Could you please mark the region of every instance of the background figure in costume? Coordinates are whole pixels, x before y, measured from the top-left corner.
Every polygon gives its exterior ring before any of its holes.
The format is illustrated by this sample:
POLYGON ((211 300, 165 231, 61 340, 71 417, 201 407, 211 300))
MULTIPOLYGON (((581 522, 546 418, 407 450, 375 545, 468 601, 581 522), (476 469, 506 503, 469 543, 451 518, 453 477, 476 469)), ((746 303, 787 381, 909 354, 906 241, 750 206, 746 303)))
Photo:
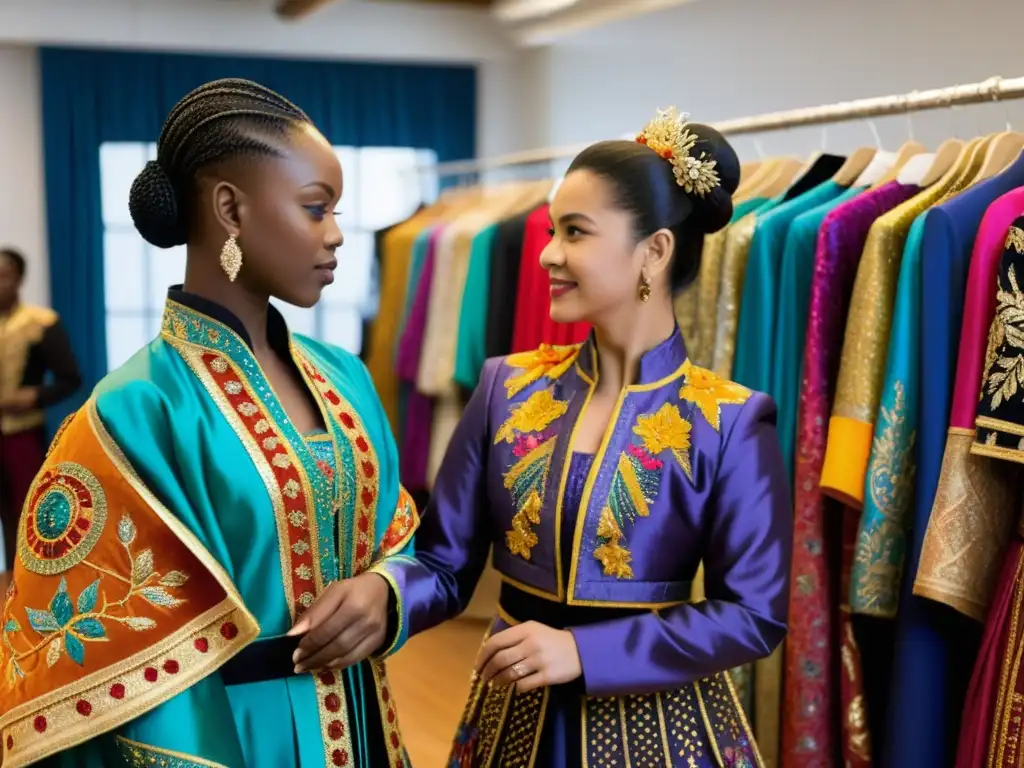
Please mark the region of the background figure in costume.
POLYGON ((44 409, 72 395, 82 384, 76 359, 58 315, 51 309, 23 304, 20 300, 20 290, 26 273, 26 260, 22 254, 10 247, 0 250, 0 526, 3 530, 3 558, 0 562, 0 586, 5 584, 4 571, 13 567, 18 517, 33 478, 43 463, 46 447, 44 428, 44 409))
POLYGON ((415 634, 463 611, 480 576, 490 544, 503 582, 498 613, 479 655, 471 693, 450 757, 450 766, 763 766, 726 670, 767 656, 786 636, 793 521, 784 462, 779 448, 772 400, 694 366, 672 313, 672 294, 694 280, 705 236, 728 223, 740 170, 736 155, 722 136, 707 126, 687 123, 671 109, 652 121, 635 141, 598 142, 576 157, 550 206, 553 237, 540 259, 550 278, 551 318, 559 322, 590 322, 595 330, 581 346, 549 347, 488 361, 438 475, 418 536, 416 560, 390 560, 381 567, 393 581, 404 625, 415 634), (701 560, 705 567, 705 601, 690 602, 691 584, 701 560))
POLYGON ((339 349, 291 334, 269 297, 309 308, 333 278, 342 237, 333 215, 342 192, 342 170, 331 147, 297 106, 253 82, 228 80, 209 83, 184 97, 166 119, 156 154, 131 187, 130 211, 140 234, 156 247, 188 246, 185 283, 169 290, 160 336, 101 382, 85 406, 67 420, 32 487, 18 533, 18 559, 0 625, 0 733, 5 768, 16 768, 46 758, 49 765, 83 768, 142 765, 302 768, 407 765, 382 659, 406 638, 387 581, 372 570, 411 553, 418 513, 398 483, 396 450, 382 409, 361 361, 339 349))

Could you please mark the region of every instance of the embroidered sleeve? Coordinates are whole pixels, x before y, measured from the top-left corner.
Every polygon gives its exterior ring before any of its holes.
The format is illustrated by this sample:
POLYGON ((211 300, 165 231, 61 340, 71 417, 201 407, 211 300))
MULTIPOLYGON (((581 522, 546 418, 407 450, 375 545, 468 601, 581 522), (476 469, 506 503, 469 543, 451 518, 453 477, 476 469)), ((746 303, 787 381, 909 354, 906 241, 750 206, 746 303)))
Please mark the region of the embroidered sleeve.
POLYGON ((996 313, 990 328, 981 398, 978 406, 976 424, 976 438, 971 452, 1024 464, 1024 347, 1024 293, 1020 284, 1024 277, 1024 217, 1020 217, 1009 231, 1000 267, 996 289, 996 313))

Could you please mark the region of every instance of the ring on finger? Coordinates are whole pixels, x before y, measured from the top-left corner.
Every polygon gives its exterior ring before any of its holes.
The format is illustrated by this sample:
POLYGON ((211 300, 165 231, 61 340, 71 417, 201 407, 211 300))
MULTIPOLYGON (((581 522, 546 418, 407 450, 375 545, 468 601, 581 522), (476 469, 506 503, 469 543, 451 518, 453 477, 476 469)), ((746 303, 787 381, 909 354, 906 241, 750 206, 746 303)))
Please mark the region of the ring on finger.
POLYGON ((522 678, 526 676, 527 672, 525 667, 522 662, 518 662, 513 664, 511 668, 517 678, 522 678))

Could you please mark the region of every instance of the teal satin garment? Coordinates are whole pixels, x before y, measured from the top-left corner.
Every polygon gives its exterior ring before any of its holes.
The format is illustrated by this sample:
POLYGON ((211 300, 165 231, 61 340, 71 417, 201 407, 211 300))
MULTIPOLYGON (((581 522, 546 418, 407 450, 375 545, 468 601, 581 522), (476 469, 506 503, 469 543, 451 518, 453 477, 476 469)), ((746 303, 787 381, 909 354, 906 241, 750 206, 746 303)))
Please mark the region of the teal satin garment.
POLYGON ((463 292, 459 321, 454 378, 455 382, 469 390, 476 389, 486 356, 486 332, 491 266, 491 251, 499 225, 495 223, 481 230, 473 239, 471 247, 465 287, 463 292))
POLYGON ((839 196, 846 189, 829 179, 794 199, 778 204, 763 214, 759 213, 755 231, 751 242, 740 306, 733 377, 736 382, 760 392, 770 392, 773 360, 775 353, 772 347, 779 307, 785 299, 779 292, 779 265, 791 223, 797 216, 839 196))
MULTIPOLYGON (((290 337, 293 357, 313 393, 333 392, 317 400, 328 431, 301 436, 290 421, 246 343, 228 325, 169 300, 163 335, 102 381, 94 394, 99 418, 147 487, 194 535, 228 575, 261 628, 258 642, 286 634, 293 622, 288 596, 287 542, 280 542, 281 512, 288 507, 270 492, 272 483, 245 440, 215 380, 200 370, 205 355, 219 354, 243 371, 254 402, 259 404, 278 439, 288 441, 308 481, 316 518, 316 564, 324 585, 366 570, 386 558, 410 556, 414 547, 411 532, 395 539, 395 523, 404 493, 399 487, 397 453, 388 423, 366 370, 359 359, 339 349, 297 336, 290 337), (375 515, 370 530, 358 527, 357 503, 369 506, 375 493, 375 515), (318 372, 324 384, 319 386, 310 371, 318 372), (339 408, 326 407, 339 399, 339 408)), ((345 763, 356 768, 374 768, 357 757, 386 749, 380 728, 389 713, 373 683, 375 675, 368 661, 344 671, 347 720, 327 727, 335 715, 325 714, 322 679, 309 674, 232 686, 226 685, 217 671, 120 727, 49 759, 43 764, 68 768, 108 768, 121 765, 226 766, 233 768, 322 768, 336 764, 334 736, 344 733, 345 763)), ((387 653, 394 653, 407 638, 401 624, 387 653)), ((294 510, 287 513, 291 525, 309 529, 294 510)), ((316 595, 296 592, 296 601, 308 607, 316 595)))
POLYGON ((854 612, 889 618, 896 617, 907 552, 907 535, 911 522, 915 460, 915 438, 918 426, 920 381, 919 366, 921 318, 922 241, 927 213, 913 221, 905 242, 898 283, 879 410, 865 483, 864 506, 861 516, 850 583, 850 606, 854 612))

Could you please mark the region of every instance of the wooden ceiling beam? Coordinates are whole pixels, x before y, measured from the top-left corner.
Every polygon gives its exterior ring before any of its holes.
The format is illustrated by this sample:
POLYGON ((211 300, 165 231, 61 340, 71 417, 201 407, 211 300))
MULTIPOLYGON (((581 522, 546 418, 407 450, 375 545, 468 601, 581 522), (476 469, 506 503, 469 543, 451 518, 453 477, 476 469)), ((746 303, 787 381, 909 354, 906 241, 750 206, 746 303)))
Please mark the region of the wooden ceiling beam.
POLYGON ((277 0, 275 8, 276 14, 281 18, 291 20, 297 20, 305 17, 326 6, 338 1, 336 0, 277 0))

